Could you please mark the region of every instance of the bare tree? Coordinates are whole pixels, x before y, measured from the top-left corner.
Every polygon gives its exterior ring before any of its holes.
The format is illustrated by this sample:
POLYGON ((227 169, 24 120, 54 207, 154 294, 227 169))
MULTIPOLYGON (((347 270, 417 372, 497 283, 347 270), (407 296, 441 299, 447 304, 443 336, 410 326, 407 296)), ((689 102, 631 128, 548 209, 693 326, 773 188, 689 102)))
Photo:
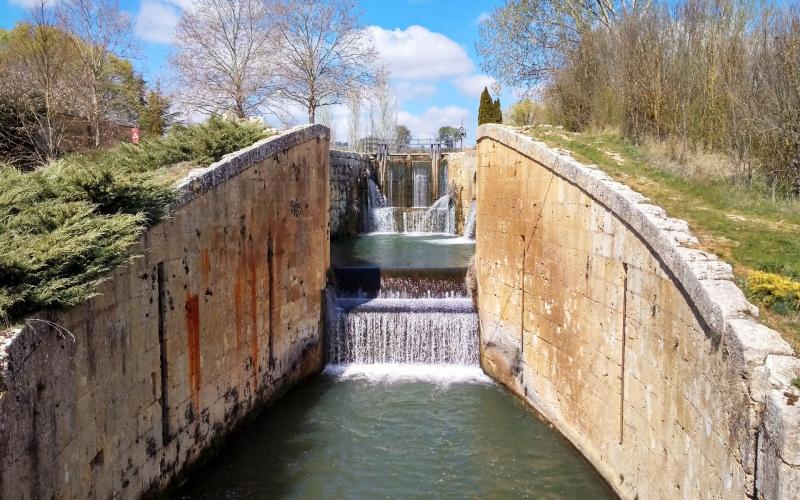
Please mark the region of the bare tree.
MULTIPOLYGON (((78 70, 73 63, 74 59, 69 48, 63 47, 67 41, 65 35, 57 28, 55 14, 47 0, 41 0, 28 12, 27 23, 19 26, 10 33, 9 45, 0 58, 0 71, 4 75, 0 80, 0 97, 15 116, 16 126, 13 131, 3 128, 0 132, 4 140, 15 142, 20 141, 26 144, 13 144, 19 151, 26 151, 34 156, 33 161, 40 163, 56 158, 61 149, 66 132, 72 122, 78 95, 73 80, 78 77, 78 70)), ((23 162, 30 162, 31 158, 23 158, 23 162)))
POLYGON ((377 73, 376 63, 377 55, 370 42, 368 33, 360 23, 356 0, 281 0, 278 4, 277 26, 280 38, 280 54, 276 67, 281 81, 281 97, 302 106, 307 110, 308 121, 314 124, 317 108, 343 103, 348 92, 362 92, 375 84, 377 73))
POLYGON ((176 30, 176 52, 170 60, 179 76, 179 99, 191 109, 207 113, 231 112, 241 118, 261 113, 268 109, 276 111, 271 105, 276 93, 275 77, 271 69, 272 56, 275 51, 274 32, 271 26, 270 3, 259 0, 197 0, 192 3, 181 19, 176 30))
POLYGON ((121 8, 117 0, 62 0, 58 5, 58 14, 62 28, 70 37, 72 44, 82 63, 82 82, 87 102, 83 113, 88 120, 93 131, 95 148, 101 145, 101 125, 108 120, 112 102, 116 96, 111 90, 112 78, 116 71, 115 64, 123 57, 129 56, 134 48, 130 18, 121 8))
POLYGON ((350 92, 346 95, 346 103, 350 113, 348 119, 348 135, 350 143, 350 149, 354 151, 358 151, 362 132, 362 96, 356 91, 350 92))
POLYGON ((369 112, 371 132, 371 136, 384 140, 389 140, 393 139, 396 129, 398 108, 396 96, 387 78, 382 78, 376 87, 374 92, 374 96, 370 104, 369 112))
POLYGON ((325 107, 320 109, 318 113, 318 120, 320 124, 324 125, 329 128, 330 132, 330 143, 334 145, 336 141, 335 130, 335 126, 334 121, 333 112, 331 107, 325 107))
POLYGON ((564 64, 564 54, 578 45, 583 35, 597 26, 607 29, 620 17, 627 13, 642 12, 650 7, 652 0, 510 0, 496 10, 480 26, 480 40, 475 46, 482 59, 481 67, 508 86, 534 88, 564 64))

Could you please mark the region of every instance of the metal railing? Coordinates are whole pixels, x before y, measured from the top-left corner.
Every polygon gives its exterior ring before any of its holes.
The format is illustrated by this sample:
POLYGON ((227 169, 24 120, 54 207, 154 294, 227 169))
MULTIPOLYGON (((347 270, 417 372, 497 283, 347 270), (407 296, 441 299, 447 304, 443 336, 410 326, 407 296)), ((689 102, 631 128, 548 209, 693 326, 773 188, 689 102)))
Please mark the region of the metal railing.
POLYGON ((440 141, 437 139, 412 139, 406 142, 368 138, 359 142, 360 150, 372 154, 381 154, 385 155, 392 154, 431 154, 460 151, 463 149, 463 139, 458 141, 440 141))

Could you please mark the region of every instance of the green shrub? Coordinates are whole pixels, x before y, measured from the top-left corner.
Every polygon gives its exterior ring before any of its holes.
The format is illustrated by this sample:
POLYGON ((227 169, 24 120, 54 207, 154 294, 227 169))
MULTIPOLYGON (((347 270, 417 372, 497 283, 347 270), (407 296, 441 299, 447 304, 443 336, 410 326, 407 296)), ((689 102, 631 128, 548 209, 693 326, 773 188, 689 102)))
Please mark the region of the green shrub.
POLYGON ((206 123, 190 126, 174 126, 168 135, 145 140, 139 145, 126 144, 122 145, 105 157, 103 161, 132 172, 140 172, 149 171, 183 162, 190 162, 199 166, 206 166, 221 159, 224 155, 251 145, 258 140, 267 137, 268 133, 260 123, 252 121, 232 121, 212 116, 206 123))
POLYGON ((54 162, 38 171, 25 173, 8 166, 0 166, 0 322, 12 322, 38 310, 70 307, 82 302, 96 293, 96 287, 110 270, 131 260, 129 249, 145 228, 163 218, 177 194, 174 178, 166 174, 164 168, 183 162, 205 166, 266 136, 264 127, 254 122, 232 122, 213 117, 204 124, 176 128, 166 136, 145 141, 139 146, 123 145, 109 151, 90 155, 73 155, 54 162))
POLYGON ((757 299, 767 307, 771 307, 778 312, 783 314, 787 314, 792 310, 800 310, 800 282, 796 281, 784 276, 760 271, 753 271, 748 276, 747 283, 747 287, 753 297, 757 299))

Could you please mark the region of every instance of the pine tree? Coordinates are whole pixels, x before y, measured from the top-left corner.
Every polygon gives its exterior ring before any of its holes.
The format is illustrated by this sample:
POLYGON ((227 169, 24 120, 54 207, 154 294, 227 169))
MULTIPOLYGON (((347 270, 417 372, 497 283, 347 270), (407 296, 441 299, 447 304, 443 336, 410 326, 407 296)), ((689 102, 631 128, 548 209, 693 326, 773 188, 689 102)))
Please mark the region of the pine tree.
POLYGON ((481 94, 479 107, 478 114, 478 125, 486 123, 492 123, 494 114, 493 107, 493 103, 490 95, 486 86, 481 94))
POLYGON ((498 124, 502 123, 502 113, 501 106, 499 98, 494 100, 493 109, 493 118, 492 122, 498 124))
POLYGON ((139 127, 144 134, 149 137, 158 137, 163 135, 174 120, 176 113, 170 112, 171 102, 158 90, 152 90, 148 94, 139 112, 139 127))

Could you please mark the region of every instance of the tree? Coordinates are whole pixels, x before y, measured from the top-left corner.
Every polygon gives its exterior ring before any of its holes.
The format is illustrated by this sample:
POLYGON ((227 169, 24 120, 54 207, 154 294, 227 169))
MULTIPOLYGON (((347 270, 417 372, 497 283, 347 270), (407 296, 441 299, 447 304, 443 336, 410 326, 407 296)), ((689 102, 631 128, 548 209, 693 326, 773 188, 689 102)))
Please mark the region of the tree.
POLYGON ((175 121, 175 113, 170 111, 171 105, 170 101, 160 90, 157 85, 156 88, 148 92, 139 112, 139 127, 145 136, 160 136, 164 134, 169 126, 175 121))
POLYGON ((240 118, 256 115, 268 109, 275 112, 273 99, 277 97, 277 83, 272 67, 277 44, 276 39, 277 34, 271 23, 272 13, 267 2, 260 0, 197 0, 192 2, 183 15, 176 28, 175 41, 176 51, 170 61, 178 76, 179 100, 190 109, 201 112, 221 114, 229 112, 240 118))
POLYGON ((460 129, 455 127, 449 126, 443 126, 438 129, 437 140, 441 143, 445 144, 446 148, 453 148, 456 142, 462 139, 460 129))
POLYGON ((508 111, 508 120, 511 125, 520 127, 535 124, 537 117, 537 108, 535 103, 531 99, 525 98, 512 105, 508 111))
POLYGON ((80 79, 80 69, 68 38, 56 25, 55 13, 45 0, 41 1, 29 11, 27 22, 18 24, 13 30, 6 32, 0 53, 0 97, 7 120, 0 129, 0 134, 4 143, 4 152, 15 155, 15 159, 26 165, 44 162, 56 158, 64 146, 64 138, 78 111, 81 89, 77 83, 80 79))
POLYGON ((393 138, 397 124, 397 100, 387 78, 382 78, 375 89, 373 98, 370 105, 369 111, 371 135, 377 138, 381 141, 387 141, 393 138))
POLYGON ((493 106, 493 123, 502 123, 503 119, 501 106, 500 102, 499 97, 495 99, 493 106))
POLYGON ((408 147, 410 144, 412 135, 408 127, 404 125, 397 125, 395 128, 395 134, 394 138, 398 148, 403 147, 408 147))
POLYGON ((533 89, 563 65, 564 52, 577 46, 583 34, 598 26, 606 28, 625 13, 636 13, 650 7, 652 0, 511 0, 496 10, 480 25, 480 38, 475 47, 482 60, 481 67, 507 85, 519 88, 533 89))
POLYGON ((483 92, 481 93, 478 114, 478 125, 480 125, 493 122, 493 102, 488 90, 485 86, 483 92))
POLYGON ((320 109, 318 115, 318 122, 323 125, 329 128, 330 134, 330 143, 335 145, 336 141, 336 131, 334 125, 333 113, 331 107, 325 107, 320 109))
POLYGON ((280 96, 286 100, 298 104, 306 110, 309 122, 314 124, 317 108, 343 103, 351 92, 363 93, 378 81, 377 54, 372 45, 367 32, 360 23, 356 0, 279 0, 275 20, 280 42, 279 54, 275 66, 280 81, 280 96))
POLYGON ((349 110, 348 125, 348 136, 350 149, 356 152, 359 148, 359 140, 361 136, 362 129, 361 125, 362 121, 362 100, 361 95, 357 92, 350 92, 346 97, 346 103, 349 110))
POLYGON ((69 35, 72 45, 82 64, 82 84, 86 98, 81 115, 87 119, 93 131, 94 147, 100 147, 102 134, 101 128, 109 119, 114 100, 126 97, 119 94, 119 90, 129 90, 135 94, 136 89, 120 89, 112 77, 121 71, 133 74, 132 66, 121 58, 129 54, 133 48, 131 23, 129 18, 121 9, 117 0, 62 0, 58 5, 58 15, 62 29, 69 35))

